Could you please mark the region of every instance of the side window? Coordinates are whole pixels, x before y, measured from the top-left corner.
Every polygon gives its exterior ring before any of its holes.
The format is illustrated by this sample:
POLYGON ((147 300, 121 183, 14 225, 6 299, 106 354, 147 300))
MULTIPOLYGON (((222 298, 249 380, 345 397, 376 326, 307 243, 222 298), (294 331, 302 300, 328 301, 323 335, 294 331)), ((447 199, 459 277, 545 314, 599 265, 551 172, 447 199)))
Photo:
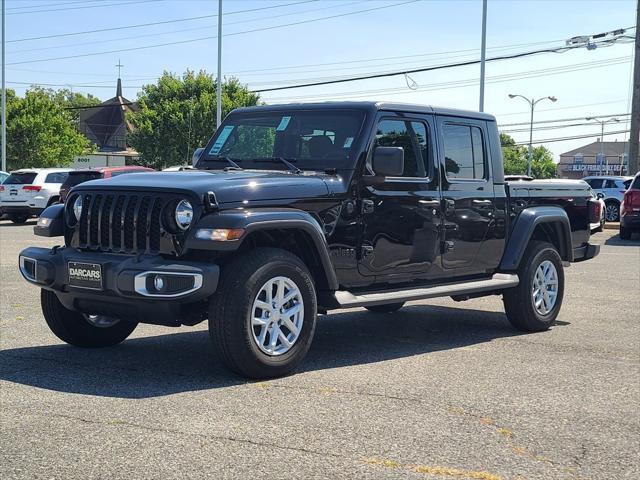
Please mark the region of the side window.
POLYGON ((453 124, 445 124, 443 128, 445 163, 445 169, 447 177, 451 179, 485 179, 485 157, 483 140, 480 128, 473 126, 453 124))
POLYGON ((51 173, 46 176, 44 184, 45 183, 64 183, 64 182, 68 176, 68 173, 64 172, 59 172, 55 173, 51 173))
POLYGON ((590 179, 588 182, 594 190, 595 189, 599 189, 603 188, 603 180, 601 179, 590 179))
POLYGON ((428 143, 428 137, 426 125, 422 122, 416 121, 394 120, 387 119, 379 121, 374 142, 374 147, 385 146, 402 147, 404 151, 404 166, 403 177, 426 177, 427 173, 427 165, 429 148, 428 143))
POLYGON ((607 180, 606 179, 604 188, 610 189, 619 188, 616 184, 616 181, 612 180, 607 180))

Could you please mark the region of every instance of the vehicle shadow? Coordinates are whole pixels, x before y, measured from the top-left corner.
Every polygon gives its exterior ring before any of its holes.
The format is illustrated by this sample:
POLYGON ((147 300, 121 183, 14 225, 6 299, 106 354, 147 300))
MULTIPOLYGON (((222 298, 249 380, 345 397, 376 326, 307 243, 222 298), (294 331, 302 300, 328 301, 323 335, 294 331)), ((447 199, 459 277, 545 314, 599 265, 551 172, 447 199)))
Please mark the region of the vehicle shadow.
POLYGON ((610 246, 636 246, 634 247, 640 246, 640 234, 635 232, 629 240, 625 240, 621 239, 619 235, 616 235, 606 239, 604 244, 610 246))
MULTIPOLYGON (((169 395, 181 392, 216 389, 248 382, 230 373, 214 360, 207 331, 200 330, 127 340, 117 347, 95 350, 75 348, 64 344, 0 350, 0 379, 7 381, 55 391, 120 398, 145 398, 169 395)), ((407 307, 393 314, 378 314, 359 310, 336 313, 320 317, 312 347, 302 367, 302 371, 312 371, 373 363, 484 343, 499 338, 520 335, 508 323, 503 312, 490 312, 448 307, 418 305, 407 307)))
POLYGON ((0 220, 0 226, 5 227, 17 227, 32 226, 36 225, 37 221, 37 218, 27 220, 25 223, 19 224, 13 223, 12 221, 8 220, 0 220))

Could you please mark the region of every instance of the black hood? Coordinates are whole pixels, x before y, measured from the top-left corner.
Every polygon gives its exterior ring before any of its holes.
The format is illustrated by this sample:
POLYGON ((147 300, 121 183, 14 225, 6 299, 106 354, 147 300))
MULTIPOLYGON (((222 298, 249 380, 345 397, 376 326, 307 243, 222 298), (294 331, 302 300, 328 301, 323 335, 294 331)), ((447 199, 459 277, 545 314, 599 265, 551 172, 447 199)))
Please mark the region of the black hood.
POLYGON ((201 197, 211 191, 215 193, 217 201, 221 204, 249 201, 314 198, 322 198, 330 195, 326 180, 331 179, 334 184, 335 178, 319 172, 307 172, 300 174, 274 170, 269 171, 259 170, 227 171, 203 171, 189 170, 180 172, 161 172, 129 174, 107 179, 89 181, 77 186, 74 190, 115 190, 138 191, 156 191, 182 193, 201 197))

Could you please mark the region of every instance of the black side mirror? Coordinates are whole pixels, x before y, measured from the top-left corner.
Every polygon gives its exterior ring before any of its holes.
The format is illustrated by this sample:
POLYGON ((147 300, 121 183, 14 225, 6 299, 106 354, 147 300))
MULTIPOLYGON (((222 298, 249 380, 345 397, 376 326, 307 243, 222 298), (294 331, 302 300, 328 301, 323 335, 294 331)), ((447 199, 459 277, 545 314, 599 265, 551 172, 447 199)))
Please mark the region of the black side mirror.
POLYGON ((378 147, 374 150, 372 165, 376 177, 397 176, 402 176, 404 169, 404 149, 401 147, 378 147))
POLYGON ((192 166, 195 167, 202 154, 204 150, 204 148, 197 148, 194 152, 192 158, 192 166))

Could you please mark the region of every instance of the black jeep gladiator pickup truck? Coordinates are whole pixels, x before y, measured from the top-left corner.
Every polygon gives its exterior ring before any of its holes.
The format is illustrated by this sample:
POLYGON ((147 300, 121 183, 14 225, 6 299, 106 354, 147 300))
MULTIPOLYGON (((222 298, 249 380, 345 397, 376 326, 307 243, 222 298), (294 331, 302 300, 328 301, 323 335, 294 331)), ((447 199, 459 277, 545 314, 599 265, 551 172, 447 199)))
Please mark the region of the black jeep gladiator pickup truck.
POLYGON ((415 105, 363 102, 255 106, 230 113, 205 148, 197 153, 195 170, 175 173, 145 173, 83 183, 71 189, 65 204, 46 208, 34 229, 39 236, 64 236, 64 247, 24 249, 19 256, 19 269, 26 280, 40 287, 43 316, 54 334, 69 344, 84 347, 112 346, 126 339, 140 322, 172 326, 194 325, 207 319, 215 350, 227 367, 248 378, 268 378, 287 374, 302 362, 313 338, 318 312, 361 306, 375 313, 396 312, 407 301, 449 296, 458 301, 485 295, 502 295, 508 320, 519 330, 542 331, 553 325, 562 304, 565 266, 597 256, 600 247, 589 243, 589 224, 599 220, 599 203, 591 200, 587 183, 555 180, 505 182, 498 131, 493 115, 415 105))

